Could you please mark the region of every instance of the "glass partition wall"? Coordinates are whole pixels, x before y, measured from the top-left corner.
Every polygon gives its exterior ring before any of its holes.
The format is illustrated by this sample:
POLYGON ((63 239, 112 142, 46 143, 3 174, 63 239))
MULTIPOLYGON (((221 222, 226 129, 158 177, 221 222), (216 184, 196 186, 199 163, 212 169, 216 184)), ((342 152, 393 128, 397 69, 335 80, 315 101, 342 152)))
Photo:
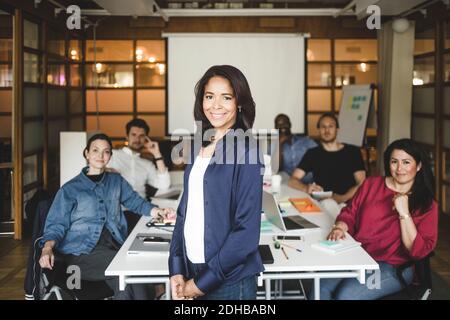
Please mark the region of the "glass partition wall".
MULTIPOLYGON (((377 84, 377 39, 308 39, 307 60, 307 127, 308 129, 307 134, 314 137, 318 137, 318 132, 316 128, 317 119, 325 112, 331 112, 338 113, 341 101, 342 87, 346 85, 357 84, 377 84)), ((376 98, 376 91, 374 95, 376 98)))
POLYGON ((0 191, 0 236, 9 236, 14 234, 13 186, 13 174, 14 170, 12 158, 12 135, 13 87, 13 69, 12 65, 13 57, 13 15, 0 9, 0 191))
MULTIPOLYGON (((60 153, 60 132, 71 130, 85 131, 85 121, 82 68, 83 58, 82 39, 76 34, 52 24, 45 20, 24 13, 17 22, 22 29, 17 41, 22 54, 17 58, 22 67, 21 73, 23 80, 18 82, 19 100, 17 108, 20 112, 20 129, 21 134, 20 157, 21 173, 19 190, 22 216, 15 231, 29 233, 32 222, 29 218, 30 213, 25 210, 25 205, 40 189, 44 189, 53 195, 59 187, 60 153)), ((15 234, 19 238, 23 236, 15 234)))
POLYGON ((126 123, 134 117, 143 118, 150 126, 150 137, 160 139, 166 135, 166 59, 165 40, 96 40, 86 40, 86 62, 85 66, 86 86, 86 125, 87 131, 101 131, 111 136, 115 146, 123 145, 126 133, 125 128, 126 123))
POLYGON ((433 21, 427 24, 419 24, 416 28, 415 38, 413 82, 412 127, 411 125, 412 138, 420 142, 427 150, 432 160, 432 168, 436 178, 436 196, 440 204, 440 209, 450 216, 450 39, 450 19, 433 21))
POLYGON ((442 59, 443 65, 443 100, 443 116, 441 120, 441 125, 443 129, 443 143, 441 158, 442 156, 442 178, 440 182, 442 189, 442 206, 443 212, 450 215, 450 19, 445 21, 444 28, 444 47, 442 59))
MULTIPOLYGON (((321 114, 328 112, 332 112, 338 115, 341 103, 342 91, 343 86, 355 84, 373 84, 375 88, 374 95, 374 99, 375 110, 377 110, 377 94, 376 85, 378 81, 377 76, 377 39, 317 39, 313 38, 308 40, 307 45, 307 134, 314 138, 318 138, 318 132, 316 124, 321 114)), ((376 155, 375 141, 376 137, 375 133, 373 129, 368 128, 367 133, 367 147, 362 149, 362 154, 366 164, 369 174, 375 171, 376 155)))

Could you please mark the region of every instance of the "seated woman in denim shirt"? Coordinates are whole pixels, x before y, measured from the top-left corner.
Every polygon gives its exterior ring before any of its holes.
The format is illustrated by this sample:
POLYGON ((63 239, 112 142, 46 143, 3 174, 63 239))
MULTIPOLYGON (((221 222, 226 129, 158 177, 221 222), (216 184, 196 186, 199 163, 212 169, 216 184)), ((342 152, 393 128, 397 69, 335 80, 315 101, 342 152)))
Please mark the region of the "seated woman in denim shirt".
POLYGON ((148 299, 149 289, 146 285, 128 285, 126 291, 119 291, 117 277, 106 278, 104 272, 127 237, 127 223, 121 208, 121 204, 142 215, 150 215, 154 217, 171 217, 176 216, 171 209, 159 209, 139 196, 126 181, 118 173, 105 172, 105 168, 112 154, 112 144, 110 138, 103 134, 96 134, 90 138, 84 151, 84 155, 89 165, 82 169, 81 173, 62 186, 56 195, 47 217, 42 242, 43 248, 39 262, 42 268, 52 269, 54 262, 54 253, 55 249, 64 256, 69 265, 77 265, 81 271, 82 280, 94 281, 105 280, 114 291, 116 299, 148 299))

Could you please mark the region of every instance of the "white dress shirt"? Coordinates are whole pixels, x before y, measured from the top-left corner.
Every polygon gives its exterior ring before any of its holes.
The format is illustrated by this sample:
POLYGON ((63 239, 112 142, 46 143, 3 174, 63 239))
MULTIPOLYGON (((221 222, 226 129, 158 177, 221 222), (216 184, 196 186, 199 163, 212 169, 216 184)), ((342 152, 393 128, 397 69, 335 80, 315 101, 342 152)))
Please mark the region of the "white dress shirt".
POLYGON ((203 185, 204 175, 211 159, 212 158, 204 158, 197 156, 190 172, 188 183, 189 185, 189 189, 186 213, 184 228, 184 234, 187 256, 192 263, 205 263, 204 250, 204 202, 203 185))
POLYGON ((139 153, 134 151, 127 147, 123 147, 122 149, 113 150, 113 154, 107 166, 118 171, 122 176, 142 198, 146 198, 145 183, 159 189, 168 189, 170 186, 170 176, 167 169, 162 173, 156 168, 152 161, 140 157, 139 153))

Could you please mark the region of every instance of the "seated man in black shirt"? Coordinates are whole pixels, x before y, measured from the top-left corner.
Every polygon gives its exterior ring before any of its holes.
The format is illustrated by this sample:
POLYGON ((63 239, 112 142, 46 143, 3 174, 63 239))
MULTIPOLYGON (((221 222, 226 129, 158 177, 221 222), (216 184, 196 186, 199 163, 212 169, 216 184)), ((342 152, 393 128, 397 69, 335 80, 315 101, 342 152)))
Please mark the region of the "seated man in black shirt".
POLYGON ((320 145, 307 151, 305 155, 297 167, 293 172, 289 181, 289 186, 301 190, 310 194, 315 191, 332 191, 332 199, 339 204, 343 203, 352 198, 358 188, 364 180, 366 176, 365 169, 360 150, 355 146, 341 143, 337 141, 337 135, 339 124, 335 115, 331 113, 325 113, 319 119, 317 125, 320 137, 320 145), (308 184, 301 183, 301 179, 309 172, 313 172, 314 183, 308 184))

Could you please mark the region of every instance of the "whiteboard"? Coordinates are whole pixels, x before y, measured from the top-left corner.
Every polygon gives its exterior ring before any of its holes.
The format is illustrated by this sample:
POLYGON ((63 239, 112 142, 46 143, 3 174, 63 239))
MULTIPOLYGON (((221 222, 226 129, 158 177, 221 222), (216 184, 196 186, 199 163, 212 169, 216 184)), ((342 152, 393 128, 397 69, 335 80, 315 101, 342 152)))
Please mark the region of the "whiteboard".
POLYGON ((339 119, 338 117, 340 127, 337 138, 341 142, 358 146, 363 146, 369 112, 371 113, 371 117, 375 117, 375 112, 373 104, 373 90, 370 84, 368 85, 348 85, 343 87, 342 98, 340 106, 339 119))
POLYGON ((304 35, 298 34, 196 33, 174 33, 162 35, 168 38, 168 99, 167 103, 168 113, 168 134, 183 134, 195 132, 193 109, 195 97, 193 88, 210 66, 227 64, 232 65, 241 70, 247 79, 256 105, 256 113, 254 129, 270 129, 274 127, 274 118, 280 113, 286 113, 291 119, 293 133, 305 133, 305 48, 304 35))
POLYGON ((60 186, 62 186, 67 182, 79 174, 82 168, 86 166, 86 160, 83 155, 83 152, 87 144, 88 136, 87 132, 60 132, 60 186))

